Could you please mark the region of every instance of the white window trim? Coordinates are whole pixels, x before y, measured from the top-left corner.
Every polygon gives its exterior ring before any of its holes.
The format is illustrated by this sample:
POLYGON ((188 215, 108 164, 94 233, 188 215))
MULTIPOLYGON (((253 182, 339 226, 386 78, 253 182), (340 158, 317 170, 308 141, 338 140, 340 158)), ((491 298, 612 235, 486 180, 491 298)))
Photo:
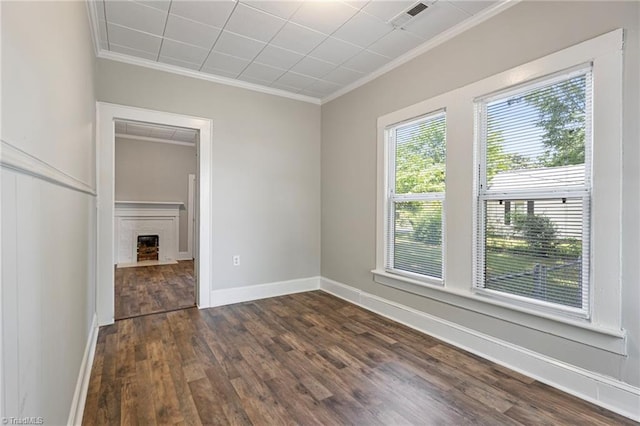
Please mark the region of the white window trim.
POLYGON ((479 173, 476 183, 476 205, 475 238, 474 242, 476 251, 473 290, 482 295, 516 305, 551 313, 581 319, 589 319, 592 311, 591 296, 591 252, 590 248, 591 234, 591 179, 593 140, 592 134, 593 106, 587 118, 587 137, 585 141, 585 181, 583 186, 558 187, 550 188, 503 191, 487 189, 486 136, 487 104, 497 99, 504 99, 526 90, 555 83, 588 72, 588 85, 592 90, 592 64, 580 64, 568 70, 562 70, 554 75, 548 75, 536 81, 529 81, 519 86, 484 95, 475 100, 475 138, 479 173), (485 276, 481 276, 482 266, 486 265, 486 253, 481 242, 485 239, 486 228, 480 225, 485 221, 484 203, 493 200, 506 200, 511 201, 521 199, 534 200, 555 199, 560 198, 583 199, 583 214, 587 214, 588 218, 583 229, 583 253, 587 253, 586 260, 587 273, 583 293, 583 301, 586 291, 587 301, 586 307, 580 309, 505 292, 488 289, 483 286, 485 276))
POLYGON ((372 271, 376 282, 509 322, 615 353, 626 355, 626 333, 621 326, 621 246, 622 182, 622 99, 623 29, 618 29, 474 83, 380 117, 378 121, 377 171, 376 268, 372 271), (475 234, 477 187, 477 147, 474 142, 474 100, 481 96, 511 87, 589 62, 593 63, 593 163, 591 241, 591 298, 592 314, 589 319, 570 318, 486 297, 473 291, 476 253, 475 234), (447 208, 442 220, 449 224, 442 237, 448 241, 444 257, 446 281, 445 286, 436 286, 385 271, 385 224, 387 220, 386 200, 388 176, 387 159, 389 154, 385 140, 385 129, 391 125, 440 109, 447 109, 447 208))
MULTIPOLYGON (((391 124, 385 128, 385 142, 388 162, 387 167, 387 178, 385 190, 386 197, 385 204, 386 216, 388 220, 385 221, 385 236, 392 238, 395 236, 391 226, 391 217, 395 214, 394 203, 405 201, 441 201, 442 205, 442 238, 441 247, 442 263, 441 272, 442 278, 424 275, 387 267, 388 260, 394 256, 392 250, 395 250, 395 245, 389 243, 384 246, 385 271, 389 273, 404 276, 411 279, 415 279, 427 284, 439 286, 444 285, 446 269, 446 243, 445 234, 446 224, 445 217, 446 207, 445 192, 435 192, 416 194, 398 194, 395 192, 396 144, 395 135, 392 133, 399 127, 404 126, 440 115, 444 116, 446 121, 446 110, 441 108, 436 110, 427 112, 417 117, 412 117, 408 120, 404 120, 391 124)), ((446 168, 445 170, 445 180, 446 178, 446 168)))

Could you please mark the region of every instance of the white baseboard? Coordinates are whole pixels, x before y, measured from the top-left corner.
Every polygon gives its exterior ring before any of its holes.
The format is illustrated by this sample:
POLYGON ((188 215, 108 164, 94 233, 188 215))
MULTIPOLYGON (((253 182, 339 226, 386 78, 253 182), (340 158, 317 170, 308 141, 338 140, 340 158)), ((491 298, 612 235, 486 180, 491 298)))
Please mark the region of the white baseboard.
POLYGON ((211 291, 211 307, 219 306, 267 298, 309 291, 318 290, 320 283, 320 277, 310 277, 285 281, 234 288, 215 290, 211 291))
POLYGON ((193 256, 187 251, 183 252, 179 252, 177 258, 178 261, 185 260, 193 260, 193 256))
POLYGON ((73 397, 67 425, 80 425, 82 421, 84 410, 95 353, 98 335, 98 325, 97 314, 94 314, 80 369, 75 390, 73 397))
POLYGON ((320 289, 376 313, 487 359, 590 402, 634 420, 640 421, 640 389, 609 377, 568 364, 476 331, 411 308, 367 293, 341 283, 320 277, 320 289))

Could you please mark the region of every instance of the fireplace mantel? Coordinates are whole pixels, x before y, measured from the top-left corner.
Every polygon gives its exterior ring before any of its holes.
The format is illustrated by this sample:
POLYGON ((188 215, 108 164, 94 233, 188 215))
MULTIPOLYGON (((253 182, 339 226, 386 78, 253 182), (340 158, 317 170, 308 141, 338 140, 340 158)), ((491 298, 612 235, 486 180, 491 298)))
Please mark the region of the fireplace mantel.
POLYGON ((114 202, 116 209, 174 209, 180 209, 184 208, 185 204, 179 201, 167 201, 169 202, 161 201, 124 201, 120 200, 114 202))

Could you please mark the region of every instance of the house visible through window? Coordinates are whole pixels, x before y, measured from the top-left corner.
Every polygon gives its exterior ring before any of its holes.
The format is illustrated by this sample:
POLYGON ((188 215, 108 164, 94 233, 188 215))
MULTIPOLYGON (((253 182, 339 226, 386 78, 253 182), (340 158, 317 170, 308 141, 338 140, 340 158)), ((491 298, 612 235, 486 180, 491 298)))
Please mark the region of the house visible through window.
POLYGON ((480 176, 478 192, 478 268, 476 288, 513 299, 541 304, 586 316, 589 312, 589 275, 591 132, 591 67, 588 66, 538 81, 517 89, 484 98, 477 103, 480 145, 480 176))
POLYGON ((413 276, 438 283, 442 283, 443 273, 443 215, 445 191, 445 162, 446 158, 445 135, 445 113, 441 111, 412 121, 396 125, 387 129, 389 176, 387 200, 388 216, 386 243, 386 271, 413 276))

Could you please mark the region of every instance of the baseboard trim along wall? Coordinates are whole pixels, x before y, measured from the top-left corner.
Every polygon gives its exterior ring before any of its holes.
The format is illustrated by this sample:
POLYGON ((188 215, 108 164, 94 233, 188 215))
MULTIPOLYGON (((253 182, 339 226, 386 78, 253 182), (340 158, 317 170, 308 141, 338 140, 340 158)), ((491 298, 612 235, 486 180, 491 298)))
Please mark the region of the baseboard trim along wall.
POLYGON ((215 290, 211 291, 210 306, 214 307, 279 296, 309 291, 318 290, 320 287, 320 277, 305 278, 241 287, 215 290))
POLYGON ((187 251, 183 252, 180 252, 179 251, 177 260, 179 261, 188 260, 193 260, 193 256, 187 251))
POLYGON ((82 361, 80 368, 76 386, 73 397, 67 425, 81 425, 84 411, 90 379, 96 348, 99 328, 98 325, 97 314, 94 314, 82 361))
POLYGON ((568 364, 476 331, 394 302, 378 297, 341 283, 325 278, 320 278, 320 289, 328 293, 451 344, 479 356, 533 378, 539 381, 634 420, 640 421, 640 389, 617 380, 568 364))

